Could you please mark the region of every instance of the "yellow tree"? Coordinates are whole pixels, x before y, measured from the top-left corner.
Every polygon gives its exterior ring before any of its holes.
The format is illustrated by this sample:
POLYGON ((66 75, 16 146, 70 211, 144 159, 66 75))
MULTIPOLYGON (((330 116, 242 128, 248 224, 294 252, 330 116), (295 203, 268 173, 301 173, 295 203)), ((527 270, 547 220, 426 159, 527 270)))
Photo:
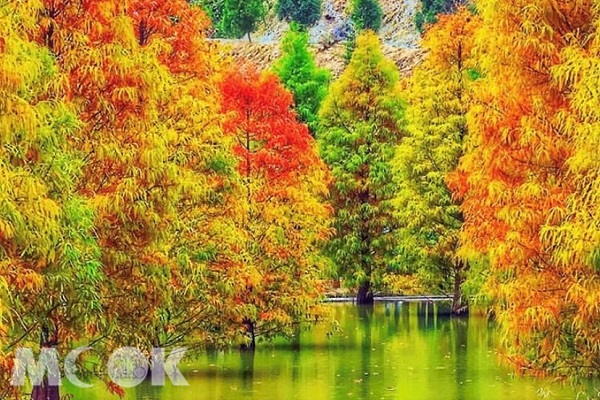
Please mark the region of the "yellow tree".
POLYGON ((562 118, 564 128, 573 147, 573 152, 567 161, 567 176, 574 190, 567 199, 566 207, 554 208, 550 226, 543 228, 541 237, 552 249, 552 260, 563 271, 561 276, 564 289, 555 295, 561 295, 563 321, 560 330, 561 340, 556 342, 556 351, 547 355, 552 364, 568 373, 575 372, 581 375, 600 375, 600 326, 596 323, 600 318, 600 200, 600 165, 597 153, 600 143, 600 109, 599 105, 600 63, 600 11, 598 1, 582 2, 574 20, 579 28, 575 35, 569 37, 568 44, 560 53, 561 63, 552 69, 553 82, 568 97, 570 105, 569 110, 562 118))
POLYGON ((479 18, 465 8, 460 8, 456 14, 441 16, 439 20, 426 34, 422 45, 428 52, 426 60, 414 70, 409 80, 405 93, 408 103, 406 111, 406 134, 398 149, 395 162, 398 187, 395 203, 399 226, 398 261, 404 270, 415 271, 428 283, 431 289, 453 293, 453 312, 458 313, 464 311, 466 302, 462 295, 461 286, 466 278, 468 266, 457 254, 459 246, 459 234, 463 219, 459 203, 453 197, 445 181, 448 174, 456 169, 464 148, 463 144, 468 133, 466 116, 471 104, 471 84, 476 76, 476 66, 472 51, 475 32, 480 24, 479 18))
POLYGON ((582 313, 582 294, 596 285, 597 275, 577 261, 572 250, 558 246, 551 232, 564 231, 565 207, 577 188, 568 161, 573 154, 573 130, 568 116, 572 113, 571 96, 559 83, 571 82, 572 70, 563 69, 571 49, 591 44, 586 38, 595 28, 591 19, 593 7, 592 1, 508 1, 482 0, 477 3, 483 22, 478 42, 483 78, 478 81, 475 92, 475 103, 468 116, 470 137, 468 153, 462 159, 460 170, 451 180, 456 194, 463 199, 462 209, 465 216, 462 239, 464 255, 468 257, 489 256, 491 273, 485 289, 495 301, 495 312, 504 330, 509 358, 517 367, 541 373, 550 371, 560 374, 570 374, 579 367, 588 372, 597 372, 597 329, 596 309, 588 308, 582 313))
MULTIPOLYGON (((70 147, 70 140, 79 133, 81 125, 70 104, 61 101, 54 86, 61 76, 52 56, 47 50, 27 40, 27 34, 32 34, 36 28, 36 15, 41 4, 34 2, 8 2, 0 5, 0 177, 0 288, 0 378, 3 382, 0 397, 17 388, 8 384, 13 362, 8 354, 18 346, 67 348, 101 328, 101 305, 98 293, 102 278, 99 261, 99 248, 92 235, 94 218, 91 207, 76 191, 83 163, 83 155, 70 147)), ((49 387, 47 376, 33 391, 33 397, 58 399, 58 387, 49 387)))

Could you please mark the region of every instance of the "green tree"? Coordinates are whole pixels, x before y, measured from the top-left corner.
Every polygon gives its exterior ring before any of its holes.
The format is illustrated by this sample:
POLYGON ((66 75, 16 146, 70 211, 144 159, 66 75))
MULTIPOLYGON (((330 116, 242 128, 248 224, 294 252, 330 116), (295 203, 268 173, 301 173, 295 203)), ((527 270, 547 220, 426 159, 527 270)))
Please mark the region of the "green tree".
POLYGON ((353 0, 352 7, 352 13, 351 18, 355 25, 356 30, 360 31, 369 29, 377 32, 381 26, 383 14, 381 7, 378 0, 353 0))
POLYGON ((415 15, 415 22, 418 30, 422 33, 424 32, 426 25, 433 24, 438 21, 438 15, 453 12, 456 8, 457 4, 462 3, 462 1, 452 0, 421 0, 421 6, 415 15))
POLYGON ((321 8, 322 0, 279 0, 277 4, 277 14, 280 19, 290 21, 294 21, 303 26, 309 26, 314 24, 321 16, 321 8))
POLYGON ((373 301, 373 290, 379 286, 395 248, 395 225, 391 201, 395 193, 391 164, 395 149, 401 137, 400 126, 402 107, 399 101, 398 71, 394 64, 383 56, 379 40, 375 33, 369 31, 357 37, 357 47, 347 68, 336 82, 332 85, 319 114, 322 126, 318 135, 322 157, 331 168, 334 181, 331 193, 331 199, 335 212, 334 226, 337 234, 330 242, 328 248, 329 253, 339 269, 339 274, 358 287, 357 302, 362 305, 373 301))
POLYGON ((313 134, 317 131, 318 123, 318 111, 322 102, 326 95, 331 74, 325 69, 317 67, 308 46, 308 33, 299 30, 293 23, 292 28, 284 37, 282 43, 282 51, 283 55, 274 66, 274 70, 286 88, 293 93, 296 109, 302 122, 306 123, 313 134))
POLYGON ((225 0, 223 13, 223 17, 221 23, 221 31, 225 36, 239 38, 247 34, 249 42, 251 40, 251 33, 255 31, 258 22, 265 17, 266 9, 264 0, 248 0, 244 1, 232 0, 225 0))
POLYGON ((220 27, 223 16, 223 13, 225 0, 189 0, 190 4, 201 7, 206 13, 210 18, 212 22, 213 29, 217 30, 217 34, 220 27))
POLYGON ((479 25, 479 20, 463 7, 457 14, 444 16, 425 36, 423 47, 429 52, 426 60, 414 70, 407 87, 406 134, 397 152, 395 177, 398 183, 396 206, 399 224, 399 262, 410 268, 415 268, 433 290, 453 293, 453 313, 459 313, 465 310, 466 302, 463 298, 461 288, 466 278, 468 264, 458 257, 459 235, 463 220, 459 202, 454 199, 446 183, 446 176, 455 170, 462 155, 467 129, 466 115, 470 107, 471 100, 470 85, 474 61, 471 55, 474 33, 479 25))

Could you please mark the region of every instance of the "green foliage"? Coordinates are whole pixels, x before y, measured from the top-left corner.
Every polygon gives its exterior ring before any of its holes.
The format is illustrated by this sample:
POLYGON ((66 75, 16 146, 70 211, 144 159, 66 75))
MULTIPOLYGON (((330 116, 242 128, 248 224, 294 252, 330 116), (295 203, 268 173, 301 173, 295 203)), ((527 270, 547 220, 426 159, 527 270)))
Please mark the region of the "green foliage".
POLYGON ((218 31, 220 27, 223 18, 223 14, 225 2, 225 0, 190 0, 190 4, 196 6, 200 6, 207 14, 210 18, 212 22, 213 29, 218 31))
POLYGON ((286 88, 293 93, 295 106, 301 120, 309 126, 310 131, 314 135, 318 127, 318 111, 322 102, 326 95, 331 74, 326 69, 318 68, 315 63, 314 57, 309 50, 308 43, 308 34, 299 30, 293 23, 292 28, 284 37, 282 43, 282 56, 274 66, 274 70, 286 88))
POLYGON ((224 0, 224 4, 223 15, 221 23, 221 31, 225 37, 239 38, 247 34, 250 41, 250 34, 254 32, 259 21, 263 19, 266 13, 266 9, 264 0, 248 0, 244 1, 232 0, 224 0))
POLYGON ((279 0, 277 4, 277 14, 280 19, 284 19, 288 21, 293 21, 304 26, 309 26, 314 24, 321 16, 321 8, 322 0, 279 0))
POLYGON ((379 287, 395 248, 395 237, 393 233, 395 226, 391 202, 395 192, 391 164, 395 149, 401 137, 400 125, 402 106, 399 101, 398 72, 394 64, 383 56, 379 40, 373 32, 367 32, 357 37, 357 46, 349 65, 340 77, 331 87, 320 112, 321 126, 318 136, 322 157, 332 170, 334 181, 331 193, 331 199, 335 212, 334 226, 337 233, 329 243, 328 252, 338 267, 340 275, 357 285, 379 287))
POLYGON ((492 300, 488 297, 484 288, 490 274, 489 261, 486 257, 480 257, 469 262, 469 267, 465 275, 465 280, 462 286, 462 291, 466 297, 473 298, 475 303, 479 306, 489 306, 492 300))
POLYGON ((352 13, 351 17, 357 31, 366 30, 372 30, 376 32, 380 29, 382 21, 383 12, 379 3, 378 0, 353 0, 352 7, 352 13))
POLYGON ((457 1, 455 0, 421 0, 421 7, 415 15, 415 22, 418 30, 423 33, 427 25, 436 23, 438 20, 438 14, 453 12, 455 10, 457 1))

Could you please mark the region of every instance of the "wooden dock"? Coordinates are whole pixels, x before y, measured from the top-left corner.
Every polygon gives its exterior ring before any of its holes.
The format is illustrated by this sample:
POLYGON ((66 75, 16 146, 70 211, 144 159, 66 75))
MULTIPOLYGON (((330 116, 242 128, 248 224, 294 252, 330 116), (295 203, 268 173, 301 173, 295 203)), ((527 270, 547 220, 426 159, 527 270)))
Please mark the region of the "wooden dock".
MULTIPOLYGON (((440 295, 422 295, 418 296, 375 296, 374 299, 375 302, 433 302, 448 301, 452 301, 452 297, 448 296, 440 295)), ((351 302, 355 302, 355 297, 330 297, 326 299, 325 298, 324 302, 331 303, 351 302)))

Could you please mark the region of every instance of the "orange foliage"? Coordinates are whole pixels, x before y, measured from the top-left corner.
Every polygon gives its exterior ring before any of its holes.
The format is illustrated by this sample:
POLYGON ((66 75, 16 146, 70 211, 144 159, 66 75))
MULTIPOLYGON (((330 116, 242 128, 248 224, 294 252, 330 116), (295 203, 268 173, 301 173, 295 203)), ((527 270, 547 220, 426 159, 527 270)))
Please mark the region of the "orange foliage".
MULTIPOLYGON (((462 209, 466 218, 462 233, 463 255, 471 258, 483 253, 490 258, 491 276, 485 290, 495 299, 497 315, 505 330, 510 355, 518 366, 540 372, 567 367, 575 367, 569 354, 574 350, 572 338, 582 333, 575 323, 579 317, 567 295, 581 278, 581 266, 574 262, 565 266, 556 262, 556 253, 562 250, 542 235, 544 230, 562 223, 560 217, 574 188, 566 162, 574 151, 564 119, 571 106, 568 96, 555 82, 554 69, 562 63, 561 54, 571 40, 589 30, 589 2, 560 2, 512 0, 507 2, 483 0, 477 3, 484 21, 477 48, 482 68, 482 77, 475 86, 475 103, 468 115, 470 137, 469 149, 451 183, 457 196, 463 199, 462 209)), ((590 360, 580 360, 584 366, 590 360)))

